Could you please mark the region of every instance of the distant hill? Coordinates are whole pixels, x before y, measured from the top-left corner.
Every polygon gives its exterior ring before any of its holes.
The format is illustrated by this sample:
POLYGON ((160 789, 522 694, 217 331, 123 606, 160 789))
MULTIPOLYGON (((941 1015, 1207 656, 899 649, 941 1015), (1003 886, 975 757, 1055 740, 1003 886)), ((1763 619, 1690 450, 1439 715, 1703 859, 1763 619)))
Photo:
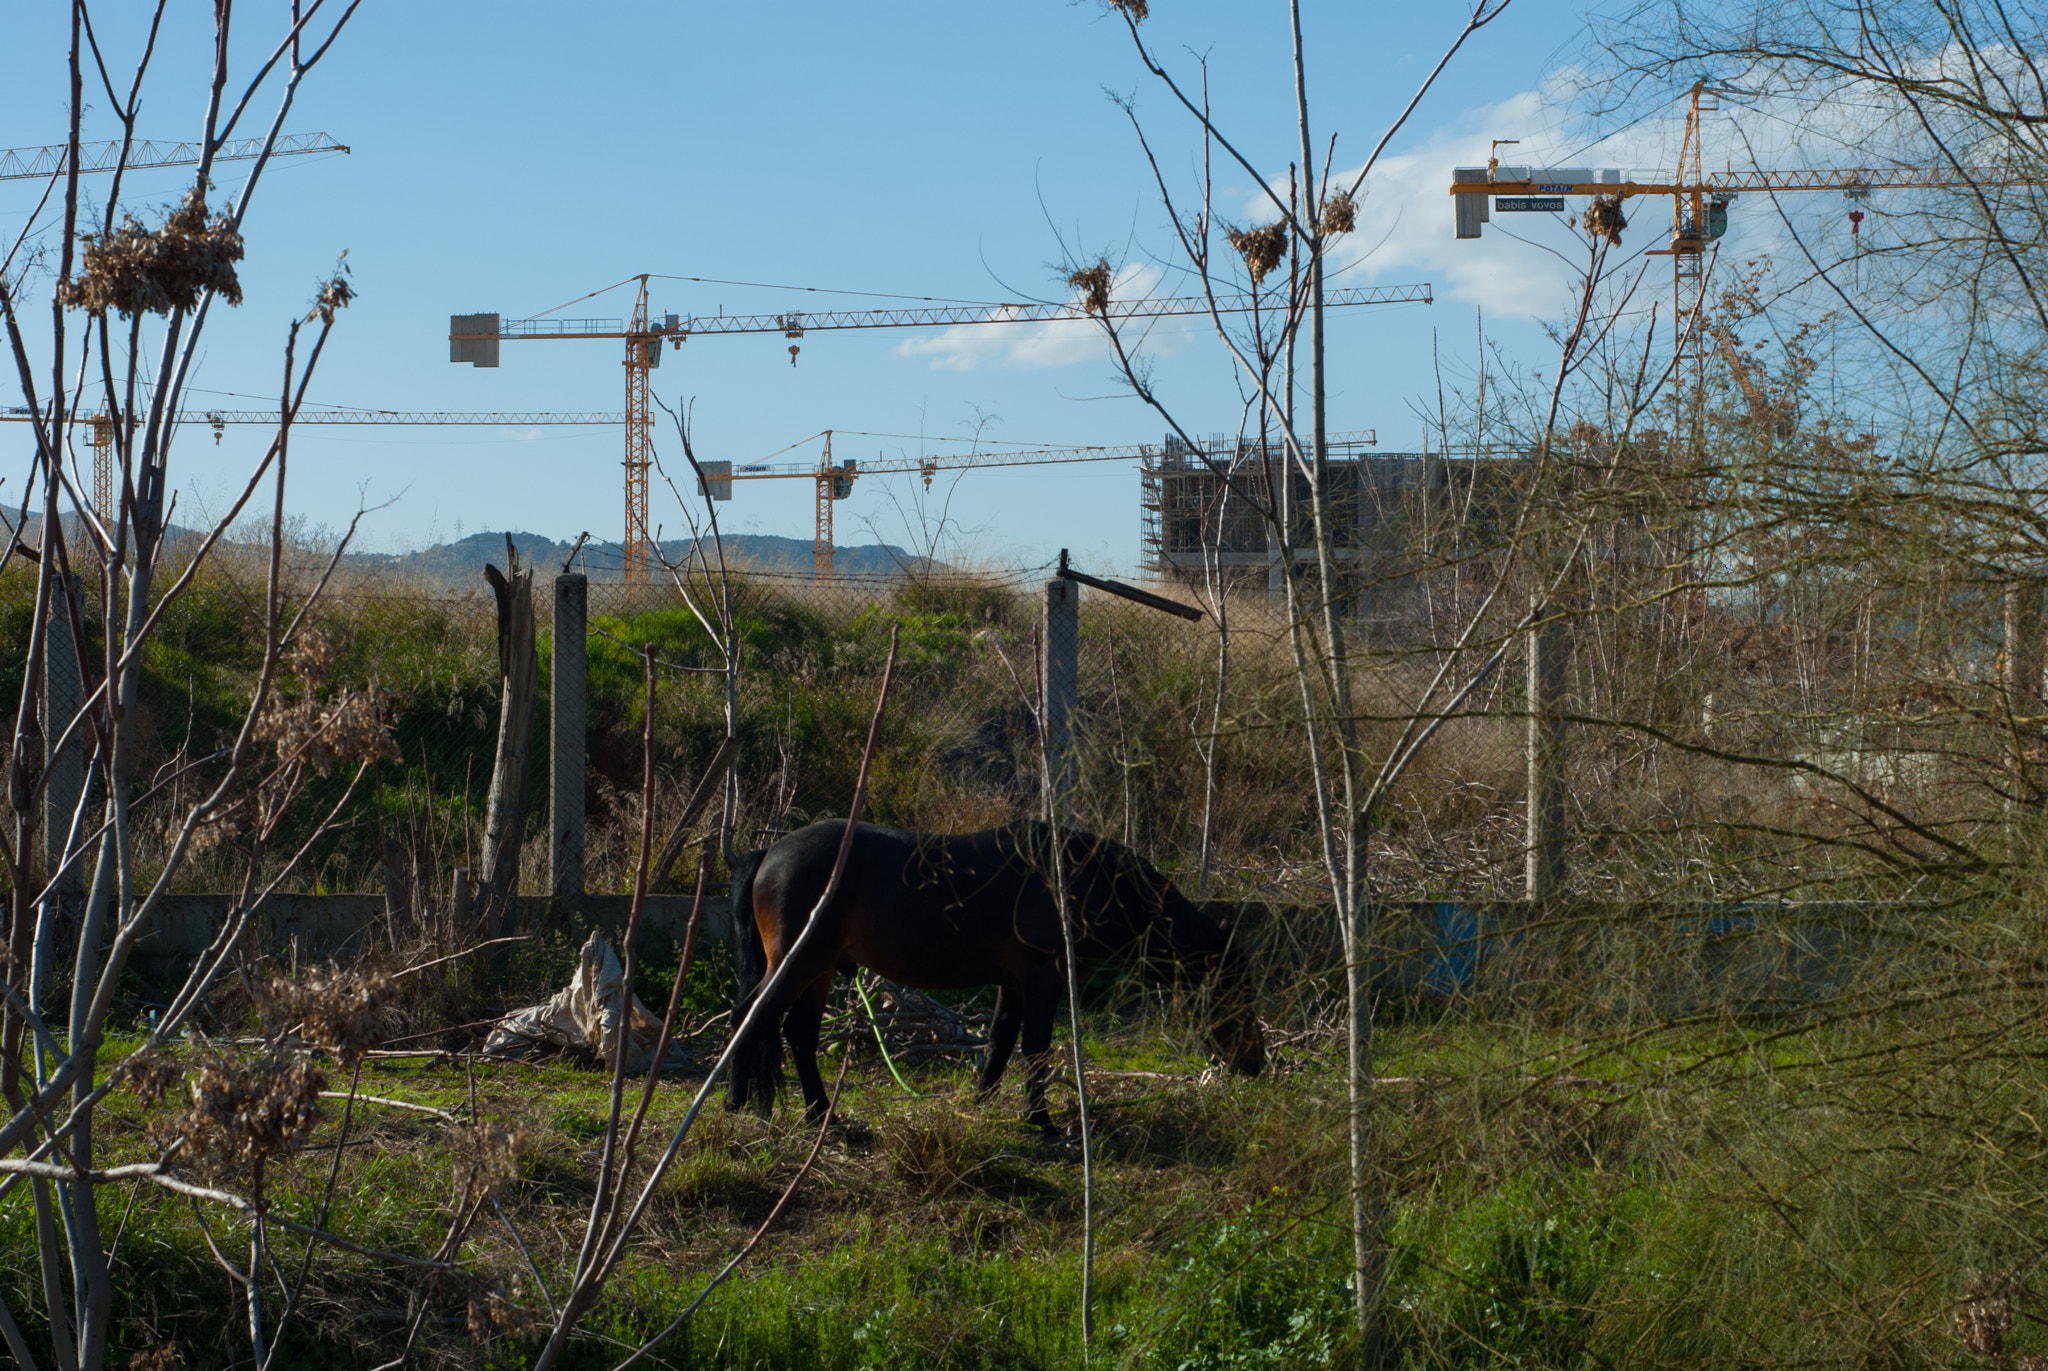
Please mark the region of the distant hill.
MULTIPOLYGON (((350 569, 476 588, 485 563, 504 564, 506 533, 486 530, 457 540, 402 554, 350 553, 343 561, 350 569)), ((814 546, 810 540, 771 535, 726 535, 722 541, 728 563, 736 568, 788 575, 811 576, 814 570, 814 546)), ((945 569, 895 545, 873 544, 855 547, 834 546, 834 571, 849 576, 890 576, 909 570, 945 569)), ((548 576, 560 571, 574 544, 527 532, 510 533, 523 563, 540 569, 548 576)), ((585 542, 572 569, 586 571, 594 580, 617 579, 623 562, 620 542, 585 542)), ((168 532, 173 550, 198 545, 203 533, 175 526, 168 532)), ((665 540, 660 546, 670 561, 681 562, 691 552, 692 540, 665 540)), ((40 519, 31 514, 23 531, 32 542, 40 536, 40 519)), ((67 536, 75 543, 83 532, 73 516, 66 516, 67 536)), ((247 546, 232 539, 221 545, 224 551, 247 546)), ((331 545, 310 560, 323 563, 331 545)))
MULTIPOLYGON (((504 564, 507 533, 482 531, 452 542, 402 554, 354 553, 346 560, 354 569, 460 584, 477 579, 486 563, 504 564)), ((738 568, 809 577, 814 569, 814 546, 809 540, 770 535, 726 535, 722 541, 728 562, 738 568)), ((876 544, 857 547, 834 547, 834 570, 845 575, 889 575, 925 567, 924 559, 894 545, 876 544)), ((527 532, 514 532, 509 535, 523 563, 539 568, 548 575, 560 572, 574 545, 527 532)), ((622 564, 622 546, 617 542, 586 542, 571 569, 585 571, 595 579, 616 578, 622 564)), ((660 545, 665 558, 679 562, 691 553, 691 540, 669 540, 660 545)))

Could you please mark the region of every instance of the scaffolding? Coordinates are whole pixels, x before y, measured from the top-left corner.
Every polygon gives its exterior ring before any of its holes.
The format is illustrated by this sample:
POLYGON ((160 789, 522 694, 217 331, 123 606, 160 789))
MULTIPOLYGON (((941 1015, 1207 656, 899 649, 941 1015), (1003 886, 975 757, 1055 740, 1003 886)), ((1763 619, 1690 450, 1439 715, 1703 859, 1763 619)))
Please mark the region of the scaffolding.
MULTIPOLYGON (((1329 445, 1326 489, 1335 556, 1374 578, 1401 574, 1402 564, 1441 549, 1446 537, 1468 542, 1496 524, 1531 456, 1523 451, 1383 453, 1353 441, 1329 445)), ((1141 458, 1141 544, 1147 570, 1164 577, 1199 579, 1208 567, 1249 570, 1273 566, 1280 553, 1267 518, 1269 473, 1286 469, 1280 444, 1219 434, 1194 445, 1172 435, 1141 458)), ((1297 556, 1314 546, 1308 520, 1311 487, 1299 469, 1283 488, 1297 556)))

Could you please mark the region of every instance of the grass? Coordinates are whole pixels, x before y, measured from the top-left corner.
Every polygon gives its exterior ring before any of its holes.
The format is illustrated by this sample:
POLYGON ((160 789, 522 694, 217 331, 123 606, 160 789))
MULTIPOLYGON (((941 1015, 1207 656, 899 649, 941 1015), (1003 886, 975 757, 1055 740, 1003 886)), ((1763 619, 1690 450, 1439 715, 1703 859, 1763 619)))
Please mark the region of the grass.
MULTIPOLYGON (((1373 1165, 1392 1243, 1386 1326, 1392 1363, 1408 1367, 1982 1365, 1959 1343, 1955 1315, 1974 1272, 2039 1283, 2048 1228, 2040 896, 1991 876, 1963 906, 1920 906, 1887 935, 1918 958, 1847 991, 1829 1011, 1763 1017, 1713 944, 1616 903, 1482 975, 1464 1000, 1382 1005, 1373 1165)), ((1278 1069, 1260 1082, 1202 1081, 1188 1030, 1147 999, 1094 988, 1085 1032, 1101 1102, 1097 1367, 1217 1368, 1343 1365, 1350 1354, 1344 1081, 1330 1022, 1330 929, 1264 939, 1278 1069)), ((1071 1142, 1047 1143, 1019 1122, 1015 1077, 995 1104, 974 1101, 962 1065, 907 1066, 916 1097, 900 1091, 862 1044, 849 1075, 850 1116, 752 1263, 660 1354, 669 1365, 740 1367, 1072 1367, 1084 1364, 1078 1331, 1080 1171, 1071 1142)), ((846 739, 864 728, 890 625, 905 629, 904 669, 875 776, 880 818, 947 830, 1008 818, 1033 803, 1024 710, 995 641, 1029 677, 1029 599, 996 586, 911 586, 857 603, 766 582, 744 589, 744 833, 836 811, 852 783, 846 739)), ((386 770, 382 800, 449 867, 479 824, 496 711, 493 645, 482 601, 438 599, 403 586, 356 586, 322 618, 344 680, 377 678, 394 695, 404 764, 386 770)), ((1185 873, 1202 786, 1187 714, 1210 666, 1206 639, 1093 611, 1084 624, 1081 817, 1185 873)), ((711 1113, 662 1187, 641 1240, 574 1345, 571 1365, 603 1368, 680 1309, 766 1215, 812 1142, 788 1103, 776 1124, 711 1113)), ((508 1324, 470 1336, 471 1307, 541 1305, 511 1234, 486 1214, 456 1276, 433 1283, 349 1253, 320 1252, 306 1321, 287 1334, 287 1366, 376 1365, 392 1356, 408 1309, 426 1310, 419 1359, 434 1366, 521 1366, 533 1344, 508 1324)), ((477 1066, 446 1059, 380 1063, 364 1074, 366 1092, 445 1107, 468 1103, 528 1139, 505 1210, 559 1292, 587 1211, 606 1105, 602 1078, 576 1066, 477 1066)), ((1454 720, 1374 830, 1381 893, 1461 895, 1519 868, 1513 718, 1454 720)), ((1220 868, 1225 892, 1314 899, 1288 678, 1246 614, 1224 745, 1220 868)), ((104 1194, 102 1225, 123 1234, 117 1273, 122 1354, 168 1337, 191 1367, 247 1366, 247 1333, 189 1206, 145 1188, 104 1194)), ((146 766, 217 744, 246 685, 252 599, 231 568, 199 582, 147 659, 146 766)), ((416 1253, 438 1246, 453 1198, 451 1138, 429 1117, 365 1104, 348 1139, 333 1227, 362 1242, 416 1253)), ((593 887, 621 887, 638 778, 639 676, 631 656, 600 637, 592 645, 593 887)), ((481 1017, 481 997, 525 1003, 562 983, 581 940, 555 931, 512 954, 511 983, 399 1005, 394 1036, 481 1017)), ((654 721, 664 796, 686 785, 724 727, 713 683, 663 678, 654 721)), ((1618 895, 1662 888, 1654 845, 1700 833, 1618 783, 1592 797, 1648 828, 1585 826, 1610 852, 1618 895)), ((653 594, 596 608, 607 630, 688 666, 709 660, 696 622, 653 594)), ((43 1309, 25 1188, 0 1199, 0 1289, 17 1312, 43 1309)), ((337 1134, 332 1111, 310 1146, 272 1178, 283 1212, 311 1216, 337 1134)), ((329 889, 368 888, 369 791, 313 876, 329 889)), ((106 1163, 150 1157, 146 1117, 121 1093, 99 1138, 106 1163)), ((19 575, 0 578, 0 689, 27 622, 19 575)), ((707 959, 684 996, 694 1024, 722 1010, 729 985, 707 959)), ((650 938, 643 986, 673 975, 678 949, 650 938)), ((2004 1358, 2048 1350, 2034 1304, 2004 1358)), ((657 1135, 680 1117, 688 1082, 672 1083, 656 1105, 657 1135)), ((209 1032, 237 1021, 233 989, 216 996, 209 1032)), ((1822 915, 1784 914, 1796 942, 1822 915)), ((247 1231, 215 1220, 231 1252, 247 1231)), ((1772 948, 1761 916, 1746 945, 1772 948)), ((187 883, 221 884, 202 863, 187 883)))
MULTIPOLYGON (((1391 1365, 1414 1367, 1969 1365, 1952 1316, 1972 1271, 2030 1271, 2039 1260, 2048 1150, 2022 1117, 2039 1117, 2042 1056, 2029 1050, 1955 1055, 1929 1025, 1879 1017, 1774 1043, 1741 1021, 1662 1034, 1647 1051, 1572 1030, 1455 1014, 1388 1025, 1382 1035, 1378 1157, 1392 1242, 1387 1321, 1391 1365), (1876 1052, 1889 1068, 1860 1081, 1848 1063, 1876 1052)), ((975 1101, 964 1066, 912 1067, 913 1099, 864 1053, 849 1068, 844 1123, 753 1260, 659 1354, 664 1365, 734 1367, 1079 1367, 1080 1164, 1071 1138, 1047 1141, 1021 1123, 1015 1076, 994 1103, 975 1101)), ((1208 1081, 1158 1020, 1103 1012, 1091 1020, 1091 1065, 1107 1073, 1096 1084, 1100 1234, 1094 1366, 1229 1368, 1342 1366, 1351 1352, 1342 1078, 1335 1040, 1291 1038, 1267 1079, 1208 1081)), ((571 1349, 570 1366, 602 1368, 676 1314, 765 1217, 814 1140, 787 1096, 774 1122, 709 1111, 661 1186, 640 1239, 571 1349)), ((526 1133, 521 1166, 501 1200, 558 1295, 582 1228, 605 1117, 605 1078, 569 1065, 480 1065, 444 1059, 376 1062, 363 1072, 364 1093, 455 1109, 474 1096, 482 1116, 526 1133)), ((497 1289, 531 1311, 542 1304, 507 1229, 488 1220, 465 1249, 461 1276, 435 1282, 346 1253, 319 1253, 308 1320, 287 1336, 289 1366, 375 1365, 393 1355, 407 1302, 424 1300, 423 1365, 522 1366, 536 1348, 525 1336, 470 1337, 467 1310, 497 1289)), ((147 1187, 103 1196, 103 1223, 124 1226, 117 1274, 123 1339, 175 1339, 188 1367, 246 1366, 246 1334, 187 1206, 147 1187)), ((331 1226, 361 1242, 411 1252, 435 1248, 454 1189, 443 1126, 429 1117, 364 1103, 352 1131, 331 1226)), ((0 1287, 17 1313, 39 1309, 26 1194, 0 1201, 0 1287)), ((337 1136, 332 1111, 307 1152, 281 1167, 274 1199, 284 1213, 310 1218, 337 1136)), ((125 1094, 101 1139, 109 1161, 145 1156, 144 1118, 125 1094)), ((694 1083, 677 1078, 656 1098, 655 1137, 679 1120, 694 1083)), ((2007 1355, 2048 1349, 2039 1324, 2021 1321, 2007 1355)), ((215 1217, 216 1233, 231 1252, 247 1233, 215 1217)), ((1072 1122, 1072 1089, 1055 1086, 1056 1113, 1072 1122)))

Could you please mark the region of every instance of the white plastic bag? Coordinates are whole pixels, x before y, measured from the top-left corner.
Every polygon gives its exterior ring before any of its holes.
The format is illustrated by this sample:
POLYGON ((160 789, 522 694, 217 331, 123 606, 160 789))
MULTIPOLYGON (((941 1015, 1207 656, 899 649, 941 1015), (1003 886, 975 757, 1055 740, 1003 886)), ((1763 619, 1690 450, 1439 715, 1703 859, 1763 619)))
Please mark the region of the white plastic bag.
MULTIPOLYGON (((546 1002, 507 1015, 490 1034, 483 1047, 484 1056, 529 1057, 554 1049, 567 1049, 590 1054, 612 1069, 620 1037, 618 1003, 623 971, 620 960, 601 933, 593 930, 582 951, 581 960, 570 984, 546 1002)), ((628 1074, 644 1073, 660 1035, 661 1021, 634 995, 625 1064, 628 1074)), ((672 1069, 686 1063, 680 1045, 670 1042, 664 1067, 672 1069)))

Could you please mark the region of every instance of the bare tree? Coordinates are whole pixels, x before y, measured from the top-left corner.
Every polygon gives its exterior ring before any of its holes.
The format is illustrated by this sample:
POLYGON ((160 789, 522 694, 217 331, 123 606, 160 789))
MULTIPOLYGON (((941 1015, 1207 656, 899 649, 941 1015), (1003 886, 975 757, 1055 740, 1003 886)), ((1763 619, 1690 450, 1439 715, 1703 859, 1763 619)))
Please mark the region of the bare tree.
MULTIPOLYGON (((1540 521, 1559 514, 1552 446, 1575 373, 1609 344, 1628 292, 1609 289, 1605 244, 1593 241, 1544 409, 1532 430, 1517 510, 1483 564, 1486 586, 1464 604, 1458 620, 1423 653, 1381 656, 1383 681, 1420 674, 1392 711, 1361 696, 1360 670, 1371 657, 1346 606, 1366 573, 1348 533, 1327 444, 1323 285, 1330 250, 1355 225, 1358 203, 1376 160, 1468 38, 1503 12, 1501 4, 1481 4, 1470 13, 1435 68, 1354 172, 1338 174, 1333 139, 1319 150, 1311 129, 1307 59, 1299 4, 1288 7, 1294 67, 1293 114, 1300 159, 1284 178, 1255 164, 1210 116, 1206 66, 1188 80, 1170 72, 1143 37, 1147 5, 1112 0, 1143 67, 1200 133, 1200 178, 1189 207, 1164 177, 1152 139, 1131 102, 1121 102, 1150 165, 1182 264, 1196 275, 1212 301, 1234 257, 1272 309, 1241 337, 1212 309, 1210 321, 1246 396, 1243 429, 1261 435, 1254 451, 1263 470, 1249 472, 1234 458, 1207 458, 1227 497, 1256 509, 1271 531, 1306 737, 1314 821, 1346 966, 1351 1218, 1357 1324, 1362 1362, 1377 1364, 1385 1255, 1374 1179, 1371 949, 1375 937, 1368 865, 1373 817, 1420 750, 1497 669, 1520 633, 1556 614, 1555 593, 1578 550, 1569 526, 1542 528, 1555 554, 1533 568, 1528 565, 1540 521), (1212 162, 1220 156, 1261 186, 1267 224, 1221 225, 1213 203, 1212 162), (1526 604, 1507 605, 1510 586, 1528 587, 1526 604), (1306 412, 1296 414, 1297 357, 1306 412), (1284 258, 1290 271, 1265 286, 1284 258)), ((1139 343, 1127 338, 1107 308, 1118 269, 1100 258, 1071 260, 1068 281, 1103 328, 1122 381, 1196 454, 1207 450, 1154 391, 1139 343)))
MULTIPOLYGON (((124 196, 124 173, 167 12, 161 3, 136 30, 103 36, 79 0, 69 7, 67 158, 0 265, 0 315, 35 439, 19 525, 10 527, 0 569, 20 559, 36 568, 35 614, 7 762, 12 831, 0 836, 9 892, 0 1082, 10 1113, 0 1130, 0 1191, 26 1184, 33 1195, 43 1298, 41 1343, 60 1371, 96 1371, 106 1364, 116 1291, 99 1201, 108 1186, 152 1184, 193 1204, 215 1258, 238 1287, 255 1364, 271 1366, 301 1301, 316 1247, 337 1247, 445 1275, 497 1166, 478 1150, 442 1249, 429 1257, 376 1252, 324 1229, 270 1210, 266 1164, 309 1139, 327 1081, 316 1052, 355 1068, 389 979, 338 973, 255 986, 247 978, 247 942, 267 900, 336 824, 376 759, 393 755, 379 694, 328 682, 331 649, 310 618, 356 527, 311 574, 287 563, 286 482, 292 425, 353 286, 345 262, 318 281, 309 310, 284 328, 276 432, 221 517, 199 535, 173 525, 176 438, 188 380, 215 308, 240 304, 245 222, 300 87, 338 40, 357 6, 328 0, 299 4, 246 73, 231 63, 231 6, 215 6, 197 166, 190 190, 169 210, 151 213, 124 196), (141 773, 143 657, 161 624, 266 490, 261 658, 246 710, 224 748, 179 759, 169 776, 141 773), (202 851, 241 874, 226 919, 134 1051, 104 1058, 117 985, 172 885, 202 851), (269 1026, 255 1053, 208 1045, 180 1064, 168 1049, 197 1031, 196 1013, 226 974, 255 990, 269 1026), (109 1093, 124 1084, 154 1106, 182 1079, 186 1108, 165 1114, 155 1161, 109 1166, 98 1129, 109 1093), (120 146, 102 216, 88 213, 79 155, 89 107, 120 124, 120 146), (213 202, 215 160, 261 98, 274 101, 242 190, 213 202), (69 455, 91 409, 94 394, 117 476, 110 502, 97 504, 69 455), (46 230, 54 243, 48 333, 38 340, 27 309, 44 263, 21 256, 30 235, 46 230), (41 805, 67 752, 89 763, 35 859, 41 805), (281 1306, 265 1306, 281 1232, 306 1245, 296 1281, 280 1281, 281 1306), (215 1239, 206 1210, 247 1226, 246 1260, 239 1266, 215 1239), (311 780, 341 765, 354 775, 336 799, 309 812, 311 780), (72 665, 83 701, 48 700, 55 660, 72 665), (139 52, 121 83, 116 41, 139 52), (70 975, 69 1004, 54 1002, 60 967, 70 975)), ((16 1311, 0 1309, 0 1334, 19 1365, 40 1365, 16 1311)), ((337 1170, 358 1100, 352 1078, 333 1160, 337 1170)))

